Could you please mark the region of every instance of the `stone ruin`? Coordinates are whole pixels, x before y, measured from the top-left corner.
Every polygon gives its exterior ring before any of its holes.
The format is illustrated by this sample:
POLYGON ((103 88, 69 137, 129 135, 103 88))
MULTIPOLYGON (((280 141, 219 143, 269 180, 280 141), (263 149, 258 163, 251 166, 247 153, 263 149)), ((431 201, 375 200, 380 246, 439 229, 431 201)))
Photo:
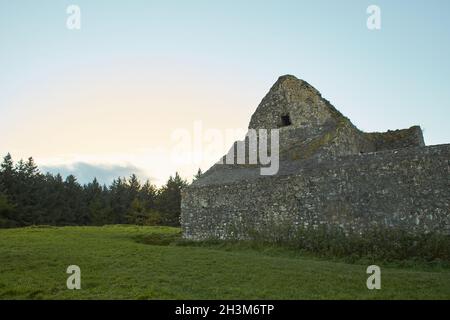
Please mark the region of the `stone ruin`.
MULTIPOLYGON (((317 228, 324 225, 362 233, 373 227, 400 228, 416 233, 436 232, 450 234, 450 144, 425 146, 421 128, 416 126, 406 129, 385 132, 366 133, 358 129, 313 87, 305 81, 287 74, 279 78, 261 102, 250 120, 249 129, 279 129, 279 169, 276 175, 260 175, 261 164, 237 163, 227 164, 217 163, 182 192, 181 221, 184 238, 197 240, 214 238, 223 239, 246 239, 251 232, 270 230, 290 230, 297 228, 317 228)), ((249 159, 250 145, 247 137, 243 142, 246 148, 245 160, 249 159)), ((236 142, 230 152, 235 152, 236 142)))

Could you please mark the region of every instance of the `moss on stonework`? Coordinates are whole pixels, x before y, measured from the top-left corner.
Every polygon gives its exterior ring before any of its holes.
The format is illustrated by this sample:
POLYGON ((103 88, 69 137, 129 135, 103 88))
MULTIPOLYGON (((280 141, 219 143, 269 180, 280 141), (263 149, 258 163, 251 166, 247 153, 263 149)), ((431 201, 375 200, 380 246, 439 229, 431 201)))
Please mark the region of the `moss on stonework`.
POLYGON ((365 133, 365 138, 369 141, 374 144, 377 150, 395 149, 397 148, 415 146, 423 146, 423 137, 421 140, 421 130, 419 126, 415 126, 408 129, 397 130, 393 131, 381 132, 365 133))
POLYGON ((379 140, 382 139, 386 141, 387 142, 392 142, 404 139, 410 135, 410 133, 408 129, 404 130, 397 130, 393 131, 381 132, 366 133, 366 137, 370 140, 374 142, 379 140))
POLYGON ((291 160, 297 160, 310 158, 314 155, 324 146, 328 145, 336 136, 337 129, 326 133, 319 137, 312 140, 306 144, 301 146, 301 148, 292 150, 291 153, 291 160))
MULTIPOLYGON (((331 144, 336 138, 339 134, 340 130, 346 129, 351 125, 350 121, 339 113, 333 113, 333 115, 337 120, 335 128, 325 133, 318 137, 313 139, 305 144, 305 142, 291 149, 290 154, 291 160, 298 160, 310 158, 317 154, 324 147, 331 144)), ((356 135, 360 133, 358 129, 354 128, 356 135)))

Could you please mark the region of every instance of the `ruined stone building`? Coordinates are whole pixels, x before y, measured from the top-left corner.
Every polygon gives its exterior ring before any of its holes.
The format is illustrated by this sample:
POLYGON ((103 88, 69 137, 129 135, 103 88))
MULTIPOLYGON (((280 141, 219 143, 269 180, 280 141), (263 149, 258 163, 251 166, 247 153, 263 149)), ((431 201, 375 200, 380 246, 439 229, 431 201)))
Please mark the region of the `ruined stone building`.
MULTIPOLYGON (((313 87, 306 82, 293 76, 281 76, 263 99, 250 120, 249 129, 279 129, 279 169, 276 175, 260 175, 261 163, 251 164, 216 164, 183 191, 181 221, 184 237, 191 239, 223 238, 246 238, 250 232, 265 230, 281 230, 285 227, 316 228, 321 225, 332 226, 362 233, 370 227, 405 228, 414 232, 435 232, 450 233, 450 144, 425 146, 421 129, 418 125, 407 129, 377 133, 366 133, 358 129, 313 87)), ((249 142, 244 140, 249 150, 249 142)))

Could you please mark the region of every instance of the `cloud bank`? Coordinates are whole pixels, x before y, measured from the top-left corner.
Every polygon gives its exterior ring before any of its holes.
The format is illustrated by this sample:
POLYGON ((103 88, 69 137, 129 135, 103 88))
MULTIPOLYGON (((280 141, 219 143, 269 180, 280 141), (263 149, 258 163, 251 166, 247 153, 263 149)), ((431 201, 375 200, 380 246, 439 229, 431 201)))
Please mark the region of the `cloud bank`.
POLYGON ((40 166, 41 172, 45 173, 60 174, 64 178, 71 174, 75 176, 80 184, 86 184, 90 182, 96 177, 99 183, 108 185, 112 183, 113 180, 119 177, 128 177, 133 173, 137 175, 139 179, 144 180, 151 178, 141 169, 130 164, 122 165, 96 164, 92 164, 84 162, 77 162, 69 164, 40 166))

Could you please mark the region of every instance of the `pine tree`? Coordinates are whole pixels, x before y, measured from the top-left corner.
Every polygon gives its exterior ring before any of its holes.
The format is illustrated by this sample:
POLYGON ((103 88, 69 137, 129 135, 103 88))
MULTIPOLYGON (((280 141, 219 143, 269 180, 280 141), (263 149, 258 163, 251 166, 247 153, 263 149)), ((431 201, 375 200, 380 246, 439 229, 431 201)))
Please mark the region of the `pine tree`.
POLYGON ((31 157, 30 156, 25 164, 25 172, 26 176, 30 178, 35 177, 39 174, 39 170, 37 165, 35 163, 33 158, 31 157))
POLYGON ((9 202, 8 198, 4 194, 0 193, 0 228, 9 228, 18 226, 14 213, 15 213, 15 209, 14 205, 9 202))
POLYGON ((146 209, 143 203, 137 198, 135 198, 132 202, 126 216, 128 225, 129 224, 131 224, 144 225, 148 217, 146 209))
POLYGON ((12 189, 14 184, 15 172, 14 163, 10 154, 9 152, 4 158, 3 161, 0 166, 0 176, 1 186, 4 190, 1 190, 7 194, 11 194, 12 189))
POLYGON ((95 177, 92 182, 84 186, 84 199, 88 212, 88 220, 85 224, 102 225, 106 224, 110 222, 106 216, 108 211, 107 210, 107 205, 106 200, 104 194, 104 190, 95 177))
POLYGON ((69 175, 64 182, 64 197, 66 202, 64 215, 65 214, 64 220, 60 222, 63 224, 76 225, 82 225, 87 224, 88 219, 89 219, 87 210, 85 205, 82 200, 83 200, 82 193, 82 188, 76 179, 74 175, 69 175))
POLYGON ((140 189, 141 188, 140 183, 136 175, 134 174, 132 174, 129 179, 128 182, 129 189, 132 194, 136 196, 140 189))
POLYGON ((139 194, 139 198, 145 205, 146 209, 156 209, 156 202, 158 194, 158 190, 148 179, 141 188, 139 194))
POLYGON ((118 224, 126 223, 126 219, 125 215, 129 208, 130 204, 128 193, 128 187, 125 179, 119 178, 116 180, 114 180, 109 190, 110 195, 109 197, 109 201, 114 218, 113 219, 114 223, 120 223, 118 224))
POLYGON ((9 173, 13 172, 14 168, 14 165, 11 154, 9 153, 8 152, 6 156, 5 156, 3 161, 1 165, 0 166, 0 171, 3 173, 9 173))
POLYGON ((178 226, 180 223, 179 219, 181 211, 181 190, 188 185, 187 181, 183 179, 179 176, 178 172, 176 172, 175 177, 170 176, 166 184, 162 187, 159 195, 158 204, 158 208, 162 215, 162 222, 167 225, 178 226))
POLYGON ((194 181, 199 179, 203 174, 202 170, 199 168, 197 172, 197 174, 195 174, 193 179, 194 181))

